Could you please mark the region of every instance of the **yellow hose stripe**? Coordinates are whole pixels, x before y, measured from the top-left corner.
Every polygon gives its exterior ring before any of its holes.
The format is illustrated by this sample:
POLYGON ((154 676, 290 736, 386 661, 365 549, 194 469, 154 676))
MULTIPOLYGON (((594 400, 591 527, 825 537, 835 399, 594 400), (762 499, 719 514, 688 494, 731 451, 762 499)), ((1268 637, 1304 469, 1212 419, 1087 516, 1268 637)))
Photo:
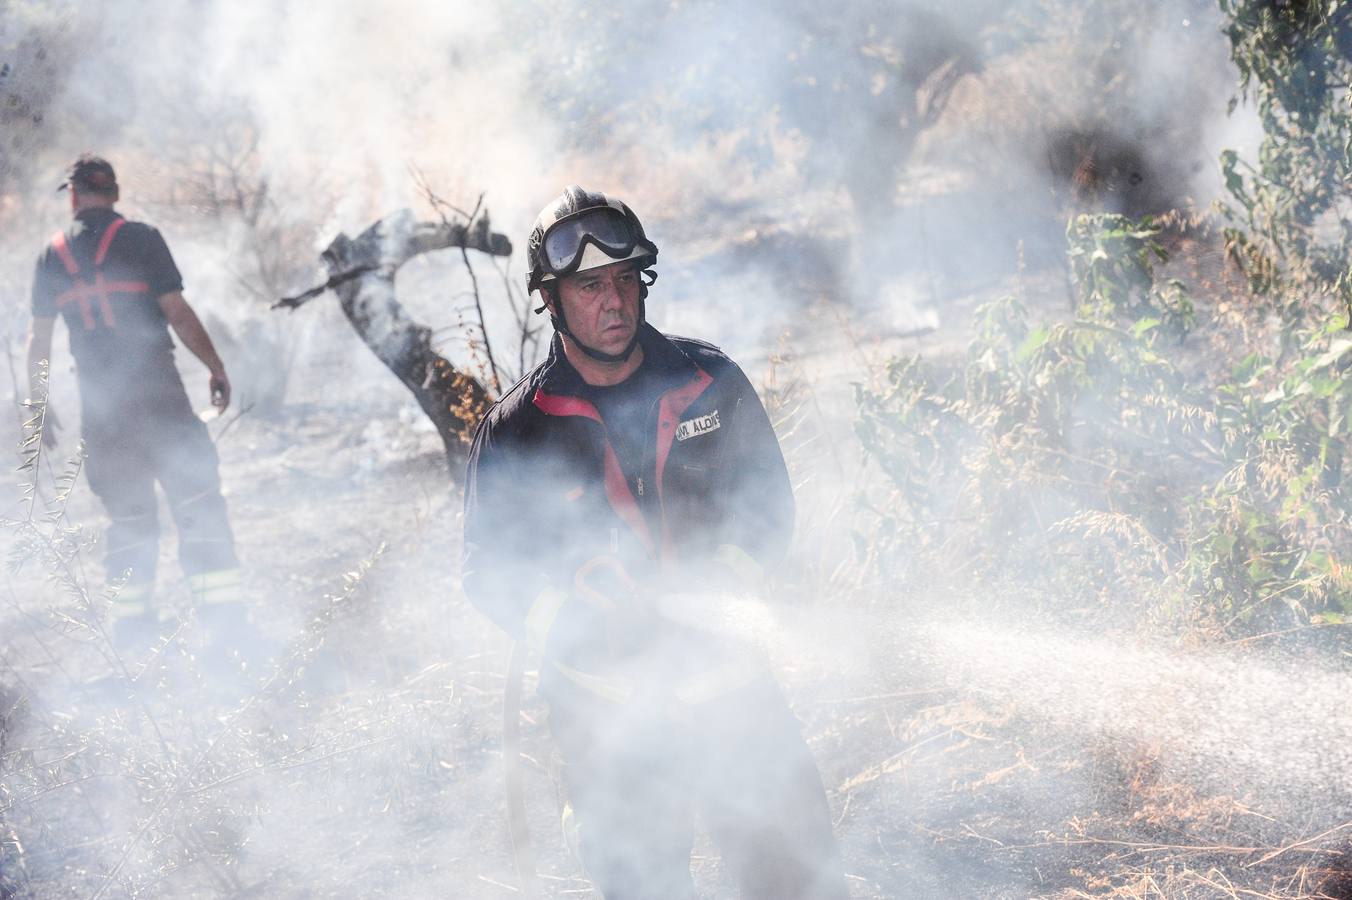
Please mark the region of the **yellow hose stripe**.
POLYGON ((576 684, 604 699, 619 704, 627 703, 634 691, 633 686, 626 681, 607 678, 582 672, 555 661, 551 664, 560 672, 576 684))
POLYGON ((560 610, 568 598, 566 593, 552 587, 546 587, 536 597, 525 617, 525 628, 527 644, 534 652, 543 653, 549 633, 552 628, 560 610))
POLYGON ((764 578, 764 571, 760 564, 743 549, 732 544, 720 544, 713 554, 713 560, 726 566, 748 587, 758 586, 764 578))

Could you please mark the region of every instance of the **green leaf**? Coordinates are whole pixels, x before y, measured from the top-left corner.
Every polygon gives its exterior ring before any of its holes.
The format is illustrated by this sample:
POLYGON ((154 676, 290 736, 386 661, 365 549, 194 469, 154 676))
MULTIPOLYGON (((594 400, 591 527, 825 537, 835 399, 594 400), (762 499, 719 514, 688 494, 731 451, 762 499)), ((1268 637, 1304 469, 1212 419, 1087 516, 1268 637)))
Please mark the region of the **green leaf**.
POLYGON ((1267 564, 1260 560, 1255 560, 1246 567, 1246 573, 1250 582, 1257 584, 1262 584, 1269 580, 1272 575, 1272 570, 1267 564))
POLYGON ((1029 333, 1016 352, 1016 359, 1021 362, 1025 362, 1039 349, 1045 344, 1050 334, 1050 328, 1046 325, 1040 325, 1029 333))
POLYGON ((1310 380, 1312 387, 1313 395, 1318 398, 1326 398, 1336 393, 1341 384, 1340 379, 1317 376, 1310 380))
POLYGON ((1252 352, 1245 356, 1240 362, 1236 364, 1232 372, 1232 377, 1237 381, 1245 381, 1259 371, 1262 360, 1260 356, 1257 352, 1252 352))
POLYGON ((1158 327, 1161 323, 1161 319, 1150 317, 1139 319, 1132 327, 1132 333, 1133 337, 1139 338, 1146 333, 1158 327))

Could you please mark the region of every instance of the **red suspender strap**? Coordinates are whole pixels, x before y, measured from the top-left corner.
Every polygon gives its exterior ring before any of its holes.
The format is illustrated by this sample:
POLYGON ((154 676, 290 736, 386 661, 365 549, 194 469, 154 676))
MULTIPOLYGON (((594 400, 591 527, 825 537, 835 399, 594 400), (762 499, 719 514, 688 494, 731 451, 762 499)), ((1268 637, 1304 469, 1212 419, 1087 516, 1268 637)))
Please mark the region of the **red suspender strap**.
POLYGON ((100 304, 100 309, 105 325, 110 328, 116 327, 115 320, 109 296, 109 286, 104 277, 102 268, 113 240, 126 221, 121 218, 115 218, 109 225, 102 236, 95 255, 94 264, 96 269, 95 276, 96 293, 100 304))
POLYGON ((103 265, 112 242, 114 238, 125 223, 124 219, 116 218, 109 225, 102 236, 94 260, 94 265, 99 268, 103 265))
POLYGON ((55 302, 57 307, 61 308, 72 299, 78 300, 85 329, 90 330, 96 326, 88 296, 89 287, 79 275, 79 267, 70 249, 64 232, 57 232, 52 239, 52 247, 62 262, 73 283, 72 289, 58 297, 55 302))
POLYGON ((119 217, 112 221, 102 237, 98 246, 95 259, 96 273, 96 290, 98 295, 105 324, 109 327, 115 327, 113 311, 110 301, 110 294, 115 293, 148 294, 150 289, 148 283, 139 281, 133 282, 106 282, 101 270, 115 236, 126 223, 126 220, 119 217))
POLYGON ((102 270, 98 269, 95 274, 94 292, 99 301, 101 314, 106 327, 115 328, 116 324, 109 296, 110 283, 106 282, 102 270))
POLYGON ((125 282, 108 282, 101 271, 114 238, 125 223, 125 219, 115 218, 101 237, 94 260, 95 274, 93 285, 88 284, 79 275, 80 270, 66 239, 64 232, 58 232, 52 239, 52 246, 74 282, 72 288, 58 297, 55 302, 59 309, 72 300, 79 302, 84 326, 88 331, 96 327, 91 300, 97 297, 101 317, 105 326, 110 328, 117 327, 110 296, 115 293, 140 294, 149 293, 149 284, 139 281, 125 282))
POLYGON ((69 275, 73 277, 79 275, 79 267, 68 245, 64 232, 59 231, 52 238, 51 245, 61 260, 69 275))

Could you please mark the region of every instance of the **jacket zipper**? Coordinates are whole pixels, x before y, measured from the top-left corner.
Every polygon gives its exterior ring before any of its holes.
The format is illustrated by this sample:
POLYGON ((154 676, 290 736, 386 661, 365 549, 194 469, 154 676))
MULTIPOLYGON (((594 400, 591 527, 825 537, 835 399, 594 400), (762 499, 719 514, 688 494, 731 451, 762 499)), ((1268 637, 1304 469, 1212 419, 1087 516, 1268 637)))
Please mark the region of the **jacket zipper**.
MULTIPOLYGON (((651 468, 655 471, 656 459, 656 446, 660 431, 660 413, 656 413, 660 406, 662 399, 671 391, 665 391, 657 396, 650 406, 648 412, 655 427, 650 436, 652 440, 645 440, 641 455, 640 468, 631 487, 636 497, 645 497, 646 489, 644 474, 651 468)), ((604 439, 614 451, 615 443, 611 438, 609 426, 598 416, 597 421, 601 425, 604 439)), ((658 513, 659 525, 665 517, 659 501, 658 513)), ((647 517, 640 503, 639 511, 646 521, 647 517)))
MULTIPOLYGON (((644 422, 651 420, 654 425, 654 429, 645 444, 639 473, 636 482, 637 493, 640 497, 644 495, 644 487, 643 474, 649 471, 650 460, 655 474, 655 452, 660 430, 660 412, 658 412, 662 399, 666 392, 660 394, 651 404, 644 422)), ((663 515, 663 511, 659 508, 659 520, 663 515)))

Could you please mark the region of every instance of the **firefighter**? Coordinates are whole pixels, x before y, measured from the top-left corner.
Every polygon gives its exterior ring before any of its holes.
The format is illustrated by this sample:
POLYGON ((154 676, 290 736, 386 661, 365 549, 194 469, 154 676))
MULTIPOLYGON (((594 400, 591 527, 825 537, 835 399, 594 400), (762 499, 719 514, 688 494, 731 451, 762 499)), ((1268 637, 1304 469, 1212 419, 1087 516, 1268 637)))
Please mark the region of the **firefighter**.
POLYGON ((561 757, 568 839, 597 888, 609 899, 694 897, 690 868, 694 816, 700 814, 747 898, 840 897, 847 895, 821 779, 786 701, 768 670, 749 653, 685 615, 666 614, 683 597, 716 598, 757 582, 785 553, 793 530, 793 498, 783 458, 765 410, 738 365, 709 343, 661 334, 644 320, 658 252, 630 207, 616 199, 570 186, 537 219, 528 243, 528 292, 539 292, 556 331, 546 360, 501 398, 480 423, 471 451, 466 482, 464 584, 471 601, 501 627, 542 654, 539 692, 549 708, 549 726, 561 757))
MULTIPOLYGON (((127 577, 113 605, 113 635, 123 647, 141 647, 156 634, 157 618, 153 603, 159 531, 155 482, 162 488, 178 532, 179 560, 201 617, 223 629, 236 627, 243 614, 239 596, 240 570, 219 480, 217 452, 204 424, 194 412, 175 364, 170 330, 208 368, 211 402, 221 412, 230 404, 230 381, 208 334, 183 295, 181 275, 161 234, 149 225, 124 219, 114 208, 121 194, 113 167, 105 160, 85 153, 70 168, 60 190, 68 190, 74 220, 70 228, 55 234, 38 259, 32 292, 32 322, 27 349, 32 395, 37 397, 39 363, 49 359, 56 316, 65 320, 81 398, 81 433, 86 449, 85 473, 111 520, 105 535, 105 569, 109 583, 127 577)), ((48 405, 44 438, 53 440, 60 425, 53 406, 48 405)))

